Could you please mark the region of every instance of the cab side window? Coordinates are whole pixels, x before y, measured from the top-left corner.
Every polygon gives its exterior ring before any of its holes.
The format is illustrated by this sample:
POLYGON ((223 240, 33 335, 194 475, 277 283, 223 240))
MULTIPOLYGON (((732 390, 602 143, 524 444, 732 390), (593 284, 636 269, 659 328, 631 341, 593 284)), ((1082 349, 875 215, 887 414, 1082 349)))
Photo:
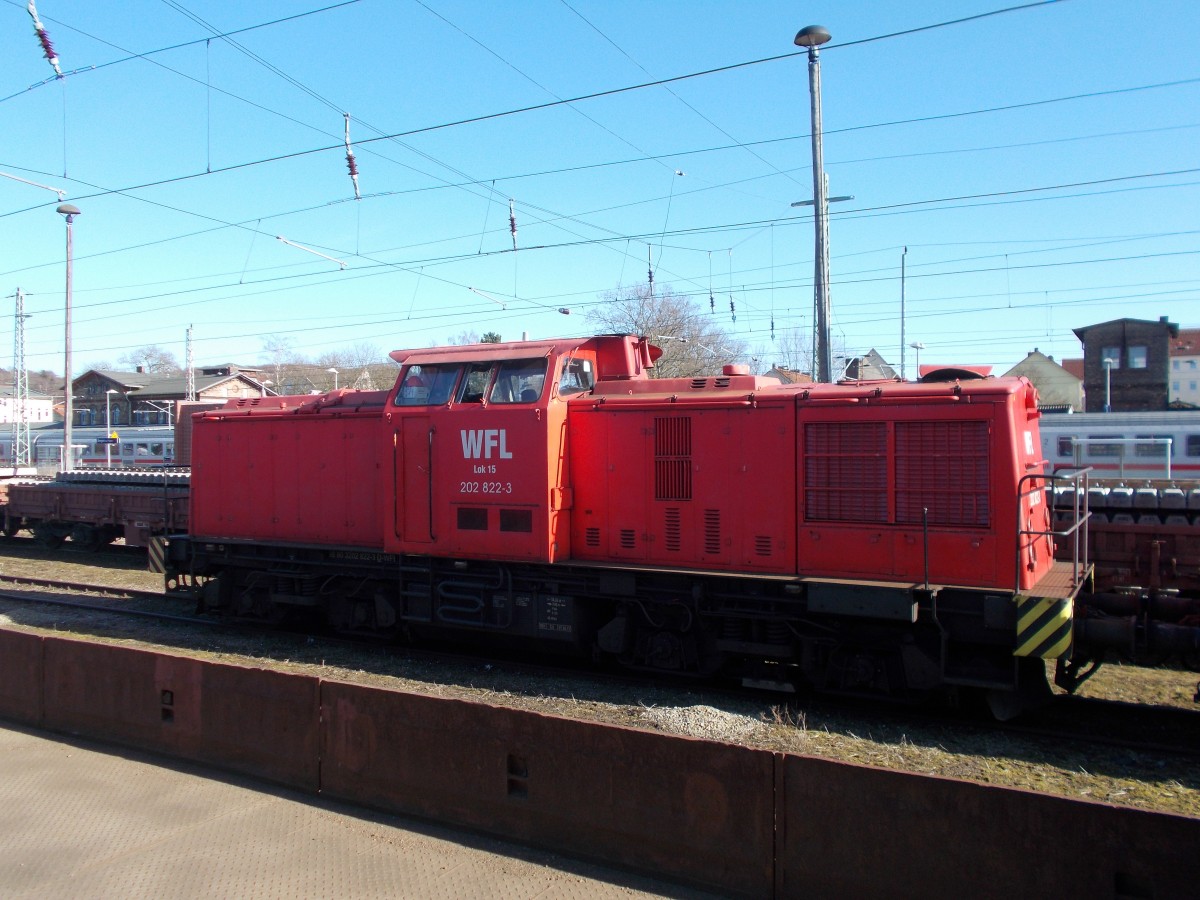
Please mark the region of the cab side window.
POLYGON ((468 366, 460 387, 457 402, 466 404, 471 403, 482 403, 490 380, 492 368, 491 364, 485 363, 475 363, 468 366))
POLYGON ((569 359, 565 361, 559 383, 559 395, 564 396, 589 391, 594 387, 595 381, 591 359, 569 359))
POLYGON ((395 402, 397 406, 413 406, 440 405, 448 402, 458 378, 460 366, 456 365, 411 365, 403 373, 400 389, 397 393, 395 402))
POLYGON ((489 402, 498 404, 517 403, 534 403, 540 398, 546 379, 546 360, 542 359, 506 361, 500 364, 489 398, 489 402))

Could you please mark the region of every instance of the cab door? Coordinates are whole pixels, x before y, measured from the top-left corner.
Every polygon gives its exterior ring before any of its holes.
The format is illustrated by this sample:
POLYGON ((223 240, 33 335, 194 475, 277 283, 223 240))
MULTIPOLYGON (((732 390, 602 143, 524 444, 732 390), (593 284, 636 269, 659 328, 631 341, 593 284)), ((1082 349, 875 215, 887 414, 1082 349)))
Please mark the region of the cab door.
POLYGON ((404 415, 397 418, 397 427, 394 433, 395 507, 393 517, 395 536, 406 543, 432 543, 435 538, 433 531, 434 444, 435 430, 431 417, 423 415, 404 415))

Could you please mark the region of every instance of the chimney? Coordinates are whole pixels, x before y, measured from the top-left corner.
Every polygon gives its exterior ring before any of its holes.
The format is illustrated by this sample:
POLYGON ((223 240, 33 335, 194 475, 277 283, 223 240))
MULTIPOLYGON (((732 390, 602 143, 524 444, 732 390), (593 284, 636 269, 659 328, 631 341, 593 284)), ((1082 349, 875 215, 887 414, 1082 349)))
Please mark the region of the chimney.
POLYGON ((137 366, 136 367, 136 373, 140 374, 144 374, 144 366, 140 365, 139 365, 137 366))

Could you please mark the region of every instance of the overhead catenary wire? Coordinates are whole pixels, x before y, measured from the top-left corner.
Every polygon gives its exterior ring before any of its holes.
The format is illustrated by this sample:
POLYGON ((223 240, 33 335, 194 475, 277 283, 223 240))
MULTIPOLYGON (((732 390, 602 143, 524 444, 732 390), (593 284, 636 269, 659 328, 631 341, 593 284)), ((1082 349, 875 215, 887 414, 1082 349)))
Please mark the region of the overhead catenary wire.
MULTIPOLYGON (((701 237, 697 240, 677 239, 671 242, 672 246, 695 245, 691 248, 699 252, 709 252, 712 243, 701 237)), ((552 250, 558 245, 547 242, 536 243, 536 238, 541 236, 536 232, 532 230, 528 232, 522 231, 522 238, 531 238, 535 240, 535 243, 530 245, 532 249, 541 250, 552 250)), ((457 258, 462 258, 462 256, 456 257, 454 254, 448 253, 443 256, 437 256, 433 254, 426 255, 430 261, 429 264, 433 266, 442 265, 453 261, 457 258)), ((760 220, 768 223, 766 227, 770 229, 773 236, 775 226, 783 227, 787 225, 792 224, 781 220, 775 220, 763 219, 760 220)), ((611 229, 615 239, 624 239, 635 229, 621 228, 611 229)), ((665 227, 660 233, 658 243, 659 247, 657 254, 660 260, 662 259, 662 250, 666 245, 665 237, 669 234, 665 227)), ((598 240, 585 242, 563 242, 560 246, 564 247, 571 246, 586 246, 587 243, 601 243, 604 241, 598 240)), ((681 230, 678 232, 671 231, 669 235, 675 238, 686 238, 696 233, 681 230)), ((745 229, 742 229, 742 233, 747 234, 751 236, 755 233, 753 224, 745 229)), ((747 309, 743 311, 745 320, 749 320, 752 314, 748 305, 747 309)), ((777 282, 773 277, 770 282, 773 289, 777 286, 782 286, 784 282, 777 282)), ((756 289, 752 286, 743 286, 743 295, 756 289)), ((662 272, 662 278, 664 282, 669 281, 672 276, 662 272)), ((403 264, 414 265, 418 261, 405 259, 403 264)), ((577 213, 576 216, 585 216, 590 214, 589 210, 581 213, 577 213)), ((944 198, 938 198, 930 202, 935 203, 944 202, 944 198)), ((335 244, 340 243, 338 240, 331 240, 327 243, 335 244)), ((689 270, 685 266, 680 270, 685 273, 689 270)), ((733 299, 732 285, 730 291, 730 299, 733 299)), ((731 234, 725 236, 726 243, 729 237, 734 235, 731 234)), ((774 269, 775 263, 773 258, 771 264, 774 269)), ((514 286, 513 295, 517 293, 514 286)), ((745 300, 744 296, 738 300, 745 300)), ((749 298, 753 303, 753 296, 749 298)), ((443 240, 449 240, 452 238, 446 238, 443 240)), ((394 260, 396 257, 388 257, 394 260)), ((674 263, 676 259, 670 260, 674 263)), ((514 251, 516 246, 514 241, 514 251)), ((522 226, 525 224, 523 219, 522 226)), ((680 268, 677 264, 676 269, 680 268)), ((303 277, 299 280, 304 281, 303 277)))

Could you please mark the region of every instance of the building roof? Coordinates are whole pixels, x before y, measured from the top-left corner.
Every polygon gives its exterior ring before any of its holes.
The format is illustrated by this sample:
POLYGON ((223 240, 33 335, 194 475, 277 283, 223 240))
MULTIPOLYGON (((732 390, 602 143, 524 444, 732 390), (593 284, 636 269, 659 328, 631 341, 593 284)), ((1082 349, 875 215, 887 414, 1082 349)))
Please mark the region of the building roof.
POLYGON ((1065 370, 1082 381, 1085 373, 1085 360, 1081 358, 1075 358, 1071 359, 1063 359, 1060 364, 1065 370))
POLYGON ((1167 317, 1163 316, 1156 321, 1125 318, 1094 324, 1073 329, 1073 332, 1079 340, 1086 343, 1085 335, 1089 330, 1117 324, 1131 324, 1152 326, 1161 325, 1167 329, 1171 337, 1177 336, 1179 331, 1179 325, 1169 322, 1167 317))
POLYGON ((862 356, 851 359, 848 363, 846 369, 846 377, 859 380, 890 380, 898 377, 895 371, 874 348, 862 356))
POLYGON ((1169 356, 1195 356, 1200 355, 1200 328, 1179 328, 1177 335, 1173 335, 1169 343, 1169 356))
POLYGON ((1026 374, 1031 366, 1036 366, 1042 371, 1058 369, 1082 381, 1083 360, 1072 361, 1064 360, 1060 363, 1056 362, 1052 357, 1042 353, 1037 348, 1029 352, 1025 358, 1005 372, 1003 375, 1026 374), (1079 362, 1079 372, 1077 373, 1067 366, 1067 362, 1079 362))
MULTIPOLYGON (((76 382, 93 373, 120 386, 123 392, 132 399, 179 399, 187 394, 187 374, 170 374, 127 372, 104 370, 90 370, 74 380, 76 382)), ((212 375, 195 374, 195 388, 198 395, 228 381, 244 381, 259 387, 260 383, 247 374, 236 372, 232 374, 212 375)))
POLYGON ((783 366, 775 366, 764 374, 768 377, 775 377, 785 384, 808 383, 814 381, 809 374, 796 371, 783 366))

